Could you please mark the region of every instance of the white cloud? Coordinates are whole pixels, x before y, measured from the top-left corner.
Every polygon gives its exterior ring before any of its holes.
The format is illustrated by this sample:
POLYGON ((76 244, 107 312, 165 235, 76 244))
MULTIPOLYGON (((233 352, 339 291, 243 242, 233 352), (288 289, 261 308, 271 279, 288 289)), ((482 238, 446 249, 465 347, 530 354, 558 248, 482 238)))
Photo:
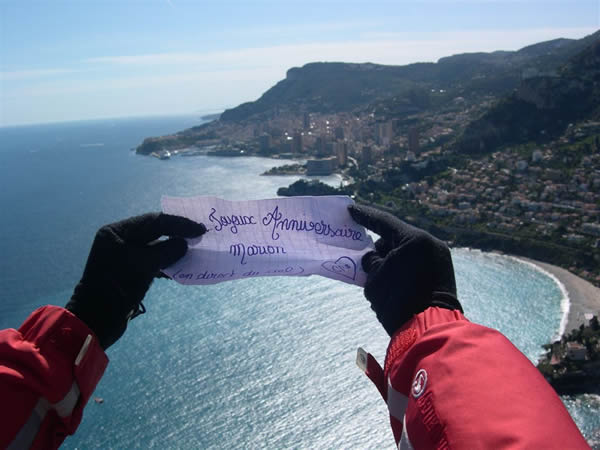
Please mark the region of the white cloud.
POLYGON ((597 30, 589 28, 547 28, 531 30, 503 30, 430 33, 372 33, 362 35, 359 39, 333 42, 316 42, 230 50, 218 52, 197 52, 107 56, 81 60, 75 70, 56 68, 2 72, 0 95, 5 117, 11 117, 11 122, 23 122, 37 107, 52 112, 51 108, 61 108, 73 105, 60 117, 80 118, 85 110, 88 115, 101 111, 103 116, 135 114, 155 114, 214 109, 255 99, 284 77, 287 69, 316 61, 366 62, 400 65, 416 62, 435 61, 442 57, 464 52, 514 50, 540 41, 563 37, 580 38, 597 30))
POLYGON ((227 67, 231 69, 250 67, 266 67, 284 64, 301 64, 312 61, 374 62, 384 64, 404 64, 423 61, 434 61, 442 57, 465 52, 504 50, 514 50, 534 43, 561 37, 580 38, 597 30, 593 28, 544 28, 529 30, 499 30, 417 33, 400 32, 394 33, 364 33, 360 39, 334 42, 319 42, 250 48, 211 52, 166 53, 135 55, 109 56, 86 59, 85 63, 96 64, 133 65, 194 65, 210 67, 227 67))

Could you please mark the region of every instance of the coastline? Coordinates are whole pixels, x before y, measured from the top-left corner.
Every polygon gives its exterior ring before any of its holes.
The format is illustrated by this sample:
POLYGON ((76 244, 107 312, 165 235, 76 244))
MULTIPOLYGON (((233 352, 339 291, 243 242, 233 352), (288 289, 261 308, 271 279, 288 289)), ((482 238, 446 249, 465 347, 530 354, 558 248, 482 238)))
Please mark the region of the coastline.
POLYGON ((560 267, 528 258, 519 256, 511 256, 524 263, 534 266, 549 275, 557 282, 559 287, 563 293, 563 298, 561 306, 563 313, 557 339, 560 339, 564 333, 568 333, 572 330, 587 322, 584 315, 590 313, 596 315, 600 315, 600 288, 596 287, 589 282, 560 267))

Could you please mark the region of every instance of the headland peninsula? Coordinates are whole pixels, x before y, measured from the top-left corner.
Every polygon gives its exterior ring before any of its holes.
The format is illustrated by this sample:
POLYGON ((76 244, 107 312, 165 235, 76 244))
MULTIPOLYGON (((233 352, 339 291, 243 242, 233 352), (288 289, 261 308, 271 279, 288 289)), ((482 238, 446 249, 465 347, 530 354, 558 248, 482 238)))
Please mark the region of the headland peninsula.
MULTIPOLYGON (((558 39, 529 46, 519 50, 455 55, 440 59, 437 63, 418 63, 405 66, 339 63, 312 63, 288 71, 287 76, 255 101, 227 110, 210 122, 171 135, 146 138, 136 149, 137 154, 161 156, 165 155, 262 156, 288 160, 265 174, 318 176, 339 173, 344 176, 344 185, 336 188, 314 181, 301 180, 279 190, 279 195, 351 195, 356 201, 374 205, 425 229, 453 245, 506 253, 551 265, 600 287, 600 31, 578 40, 558 39)), ((573 283, 562 283, 569 287, 573 304, 587 304, 585 313, 598 313, 598 291, 586 290, 583 296, 574 295, 573 283), (576 299, 588 298, 589 304, 576 299)), ((582 316, 569 317, 569 330, 579 327, 582 316)))
POLYGON ((303 181, 281 189, 280 195, 311 195, 343 193, 387 210, 459 246, 496 250, 560 266, 600 287, 600 31, 579 40, 558 39, 529 46, 519 50, 456 55, 440 59, 437 63, 419 63, 406 66, 385 66, 373 64, 315 63, 289 70, 286 77, 256 100, 225 111, 213 121, 167 136, 147 138, 136 150, 140 154, 239 156, 251 155, 295 159, 266 174, 326 175, 335 172, 345 175, 345 185, 338 190, 303 181))

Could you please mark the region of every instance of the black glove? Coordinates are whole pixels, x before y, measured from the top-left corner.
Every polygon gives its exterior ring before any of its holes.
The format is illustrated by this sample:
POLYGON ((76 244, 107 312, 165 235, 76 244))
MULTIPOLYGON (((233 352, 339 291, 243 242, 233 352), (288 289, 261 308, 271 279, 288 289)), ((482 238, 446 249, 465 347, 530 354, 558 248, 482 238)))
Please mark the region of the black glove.
POLYGON ((365 254, 362 260, 362 267, 368 275, 364 292, 380 322, 390 336, 414 315, 431 306, 463 310, 456 296, 456 286, 452 261, 449 249, 445 243, 420 229, 409 225, 390 214, 370 207, 353 205, 348 208, 351 215, 356 222, 381 236, 375 244, 376 251, 365 254))
POLYGON ((187 244, 183 237, 196 237, 206 233, 206 227, 185 218, 158 213, 149 213, 104 226, 96 234, 81 281, 75 288, 71 299, 65 307, 85 323, 97 336, 102 347, 106 349, 120 338, 125 331, 129 319, 143 312, 144 308, 141 303, 155 276, 161 276, 160 270, 172 265, 187 253, 187 244), (176 236, 165 240, 157 241, 161 236, 176 236))

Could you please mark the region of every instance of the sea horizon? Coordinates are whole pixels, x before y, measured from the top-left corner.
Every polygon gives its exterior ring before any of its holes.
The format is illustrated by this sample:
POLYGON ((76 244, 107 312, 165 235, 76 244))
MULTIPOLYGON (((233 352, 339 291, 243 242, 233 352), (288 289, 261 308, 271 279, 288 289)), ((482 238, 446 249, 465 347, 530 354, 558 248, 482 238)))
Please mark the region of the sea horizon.
POLYGON ((224 110, 212 110, 183 113, 164 113, 116 116, 97 117, 93 118, 55 120, 53 121, 31 122, 27 122, 12 124, 0 124, 0 129, 17 128, 32 126, 43 126, 64 125, 91 122, 115 121, 124 120, 139 120, 154 119, 193 118, 198 118, 199 123, 204 123, 207 121, 202 121, 202 117, 214 114, 218 114, 224 111, 224 110))

